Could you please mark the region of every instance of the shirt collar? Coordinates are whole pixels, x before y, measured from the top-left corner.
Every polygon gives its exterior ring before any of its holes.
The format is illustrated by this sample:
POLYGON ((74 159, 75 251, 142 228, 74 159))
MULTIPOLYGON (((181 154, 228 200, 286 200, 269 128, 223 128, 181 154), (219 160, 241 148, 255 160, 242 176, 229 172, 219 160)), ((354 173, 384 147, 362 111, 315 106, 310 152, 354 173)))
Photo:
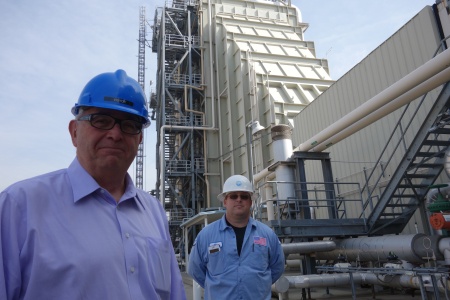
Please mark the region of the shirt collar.
MULTIPOLYGON (((75 158, 69 166, 67 171, 69 178, 71 182, 74 201, 74 203, 93 193, 101 189, 101 188, 91 175, 82 167, 77 158, 75 158)), ((128 199, 133 198, 138 199, 136 189, 131 178, 127 172, 126 177, 126 187, 125 192, 120 201, 120 202, 128 199)))
MULTIPOLYGON (((219 226, 219 230, 223 231, 224 230, 227 228, 233 229, 232 228, 232 227, 227 224, 226 218, 226 214, 225 213, 219 221, 220 222, 219 226)), ((256 227, 257 225, 256 221, 251 217, 249 217, 249 221, 248 222, 247 227, 251 226, 256 227)))
POLYGON ((80 164, 76 157, 72 162, 68 168, 67 172, 71 182, 74 200, 76 202, 99 189, 101 188, 98 184, 80 164))

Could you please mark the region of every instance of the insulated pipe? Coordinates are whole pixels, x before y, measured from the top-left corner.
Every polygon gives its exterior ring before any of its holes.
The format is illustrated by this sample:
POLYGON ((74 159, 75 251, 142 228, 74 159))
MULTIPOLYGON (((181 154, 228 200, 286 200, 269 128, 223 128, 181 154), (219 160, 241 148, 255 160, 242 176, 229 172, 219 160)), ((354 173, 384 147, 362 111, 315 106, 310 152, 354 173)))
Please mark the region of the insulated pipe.
POLYGON ((450 49, 447 49, 433 58, 392 85, 384 90, 355 109, 308 140, 297 147, 294 151, 309 151, 315 146, 319 144, 358 121, 389 102, 428 79, 450 66, 450 49))
MULTIPOLYGON (((266 203, 267 213, 267 217, 268 221, 271 221, 275 219, 275 212, 273 204, 273 201, 269 200, 267 200, 266 203)), ((272 199, 273 191, 272 186, 270 185, 265 185, 264 189, 265 193, 265 199, 272 199)))
POLYGON ((317 241, 313 242, 305 242, 285 244, 282 244, 282 248, 285 255, 286 256, 290 254, 304 254, 317 252, 330 251, 336 249, 336 243, 333 241, 317 241))
MULTIPOLYGON (((290 126, 281 124, 272 127, 271 134, 273 144, 274 162, 286 161, 292 154, 292 148, 291 132, 292 130, 290 126)), ((295 187, 293 183, 294 179, 293 169, 288 166, 284 165, 278 165, 275 170, 277 186, 277 199, 282 201, 280 204, 284 203, 284 201, 295 197, 295 187)))
POLYGON ((281 124, 272 127, 271 132, 271 137, 273 142, 274 162, 283 161, 289 159, 292 154, 292 145, 291 134, 292 128, 288 125, 281 124))
POLYGON ((358 131, 364 128, 401 107, 409 103, 433 89, 441 85, 450 80, 450 68, 448 68, 443 71, 403 94, 380 108, 334 135, 326 140, 313 147, 311 150, 315 152, 320 152, 328 148, 358 131))
MULTIPOLYGON (((349 273, 337 273, 333 274, 322 274, 318 275, 316 274, 293 276, 286 276, 289 282, 289 287, 299 289, 303 288, 322 287, 334 287, 347 285, 351 285, 351 279, 349 273)), ((354 283, 361 283, 361 275, 354 273, 353 276, 354 283)))
MULTIPOLYGON (((421 289, 421 282, 432 282, 430 275, 423 275, 421 280, 420 276, 409 274, 388 274, 390 275, 377 274, 369 272, 359 272, 353 273, 351 277, 349 273, 319 274, 296 276, 286 276, 286 278, 289 282, 289 287, 298 289, 302 288, 323 287, 333 287, 349 285, 353 282, 353 284, 367 284, 378 285, 401 288, 410 288, 421 289)), ((437 286, 440 292, 446 292, 446 287, 449 284, 443 284, 442 280, 447 280, 445 274, 438 273, 433 274, 437 279, 437 286)))
MULTIPOLYGON (((216 101, 214 97, 215 92, 214 79, 214 69, 212 39, 212 9, 211 2, 212 1, 208 0, 208 22, 209 30, 208 28, 209 46, 209 54, 210 84, 212 108, 213 127, 216 127, 215 120, 215 103, 216 101)), ((207 183, 208 190, 207 191, 207 207, 211 207, 211 197, 209 192, 210 190, 210 179, 209 181, 210 176, 204 173, 205 180, 207 183)), ((219 144, 220 158, 222 155, 222 150, 221 139, 219 139, 219 144)), ((204 135, 204 142, 206 147, 206 135, 204 135)), ((202 61, 204 54, 202 46, 202 61)), ((218 104, 219 115, 220 117, 220 107, 218 104)), ((203 35, 203 30, 204 26, 201 26, 202 33, 203 35)), ((203 15, 203 10, 199 10, 203 15)), ((201 75, 203 76, 204 71, 201 75)), ((218 94, 218 88, 217 91, 218 94)), ((206 168, 206 163, 205 166, 206 168)))
MULTIPOLYGON (((282 187, 276 190, 278 199, 287 199, 295 196, 295 189, 293 184, 294 178, 293 170, 286 166, 278 166, 275 172, 271 171, 267 168, 266 168, 258 173, 253 175, 253 180, 255 187, 258 182, 269 176, 276 177, 277 182, 284 182, 282 187)), ((283 161, 289 159, 292 154, 291 127, 287 125, 277 125, 272 128, 271 133, 273 144, 274 162, 283 161)), ((273 190, 267 186, 265 191, 267 207, 267 217, 269 221, 275 219, 275 213, 272 200, 273 190)))
POLYGON ((450 238, 446 237, 448 238, 443 238, 439 240, 439 242, 438 247, 440 251, 444 256, 444 264, 448 266, 450 265, 450 238))
POLYGON ((398 256, 399 259, 414 263, 424 263, 434 259, 442 257, 438 244, 439 237, 430 237, 423 234, 417 234, 413 235, 389 235, 377 237, 370 237, 354 238, 342 240, 335 240, 336 246, 335 250, 327 252, 318 252, 315 259, 324 260, 336 260, 339 255, 344 255, 348 261, 386 261, 391 252, 398 256))
POLYGON ((271 288, 272 292, 277 293, 284 293, 288 291, 289 287, 289 281, 285 276, 281 276, 272 286, 271 288))
POLYGON ((292 270, 293 268, 297 268, 301 270, 302 268, 302 263, 301 259, 286 259, 285 265, 291 269, 292 270))
POLYGON ((368 283, 373 284, 399 288, 406 288, 421 289, 421 283, 426 286, 429 286, 433 281, 431 275, 435 276, 438 290, 443 293, 449 292, 448 288, 448 279, 446 278, 446 274, 440 273, 419 276, 415 274, 389 275, 381 275, 377 274, 369 273, 369 275, 364 277, 364 283, 368 283))
POLYGON ((253 175, 253 179, 255 184, 262 180, 265 177, 272 173, 273 172, 268 170, 270 169, 266 168, 265 169, 256 174, 253 175))
POLYGON ((448 197, 450 194, 450 184, 446 184, 448 185, 446 187, 438 188, 434 188, 429 191, 426 196, 426 207, 430 204, 434 203, 436 199, 435 195, 439 194, 443 195, 447 202, 449 200, 448 197))

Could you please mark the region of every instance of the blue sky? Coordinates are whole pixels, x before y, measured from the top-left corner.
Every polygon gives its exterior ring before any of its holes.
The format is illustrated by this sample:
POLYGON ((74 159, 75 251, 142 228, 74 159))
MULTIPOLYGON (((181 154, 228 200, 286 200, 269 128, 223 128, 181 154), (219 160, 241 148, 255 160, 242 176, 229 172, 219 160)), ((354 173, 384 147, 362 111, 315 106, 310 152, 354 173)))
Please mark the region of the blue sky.
MULTIPOLYGON (((137 79, 138 61, 139 7, 145 6, 148 21, 152 24, 156 6, 163 6, 164 1, 70 0, 59 1, 47 0, 3 0, 0 4, 0 101, 1 108, 0 129, 0 190, 17 181, 40 174, 67 167, 75 157, 75 149, 72 145, 67 127, 72 117, 70 111, 85 84, 94 76, 100 73, 123 69, 131 76, 137 79)), ((328 59, 331 76, 335 80, 343 75, 401 27, 424 7, 433 4, 435 0, 382 0, 376 1, 342 0, 315 1, 311 0, 293 0, 292 2, 302 13, 303 22, 310 23, 304 38, 315 43, 317 57, 328 59)), ((154 189, 156 180, 155 161, 156 130, 153 123, 145 132, 145 143, 144 190, 154 189)), ((146 48, 146 89, 147 96, 151 89, 148 82, 155 79, 156 55, 146 48)), ((134 179, 134 163, 129 172, 134 179)), ((151 31, 149 27, 147 39, 151 39, 151 31)))

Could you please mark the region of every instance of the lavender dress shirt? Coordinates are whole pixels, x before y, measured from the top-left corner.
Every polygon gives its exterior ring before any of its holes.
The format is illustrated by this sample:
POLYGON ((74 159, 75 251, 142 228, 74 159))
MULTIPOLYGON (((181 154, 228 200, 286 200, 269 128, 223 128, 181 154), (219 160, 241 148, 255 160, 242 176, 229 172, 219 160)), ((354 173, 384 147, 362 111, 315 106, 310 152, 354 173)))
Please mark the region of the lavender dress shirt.
POLYGON ((169 235, 166 215, 158 200, 140 189, 136 189, 128 174, 126 191, 118 203, 114 199, 108 192, 100 187, 75 159, 68 168, 29 179, 13 184, 0 194, 0 299, 59 300, 83 299, 102 300, 186 299, 182 280, 169 235))

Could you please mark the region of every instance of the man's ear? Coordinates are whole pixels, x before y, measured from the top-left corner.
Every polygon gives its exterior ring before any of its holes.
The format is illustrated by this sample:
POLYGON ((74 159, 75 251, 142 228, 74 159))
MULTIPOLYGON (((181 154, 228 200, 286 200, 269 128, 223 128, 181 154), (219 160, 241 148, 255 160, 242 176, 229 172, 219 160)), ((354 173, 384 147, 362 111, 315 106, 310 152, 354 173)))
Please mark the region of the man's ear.
POLYGON ((70 133, 73 146, 77 147, 77 128, 78 122, 75 120, 71 120, 69 123, 68 127, 69 133, 70 133))

